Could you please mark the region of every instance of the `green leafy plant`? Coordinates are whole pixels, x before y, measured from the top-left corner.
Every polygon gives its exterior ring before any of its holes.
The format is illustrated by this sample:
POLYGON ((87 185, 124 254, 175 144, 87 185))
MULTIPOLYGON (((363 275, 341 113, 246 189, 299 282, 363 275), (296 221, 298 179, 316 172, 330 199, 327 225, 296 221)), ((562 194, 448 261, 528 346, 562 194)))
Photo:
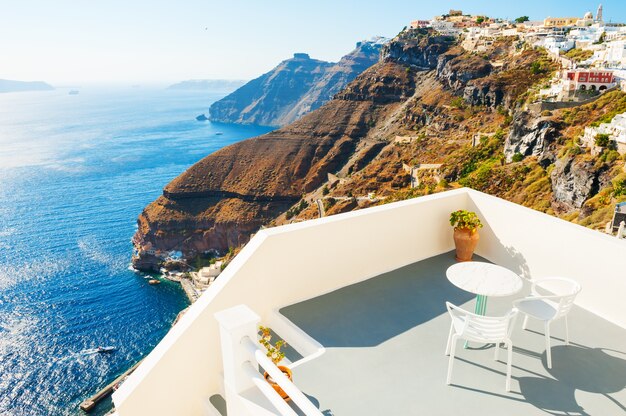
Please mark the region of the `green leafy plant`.
POLYGON ((610 136, 607 134, 597 134, 595 138, 595 144, 600 147, 608 147, 610 143, 610 136))
POLYGON ((531 63, 530 68, 530 72, 534 75, 546 73, 548 71, 544 67, 540 61, 535 61, 531 63))
POLYGON ((463 98, 461 97, 456 97, 452 99, 450 103, 451 106, 456 108, 463 109, 465 106, 465 102, 463 98))
POLYGON ((612 180, 613 189, 612 193, 613 197, 618 197, 626 195, 626 174, 621 174, 617 176, 617 177, 612 180))
POLYGON ((473 233, 483 226, 480 220, 475 212, 464 210, 460 210, 450 213, 450 225, 454 227, 455 230, 465 229, 469 229, 473 233))
POLYGON ((512 160, 514 162, 519 162, 523 160, 524 159, 524 155, 518 152, 513 155, 512 160))
POLYGON ((336 203, 338 201, 334 198, 330 197, 328 198, 326 198, 323 200, 324 210, 328 210, 333 207, 336 203))
POLYGON ((267 351, 266 356, 271 359, 276 366, 286 355, 280 350, 288 344, 284 340, 280 340, 273 344, 271 341, 272 337, 270 327, 258 326, 261 333, 261 338, 259 339, 259 343, 264 346, 267 351))
POLYGON ((515 19, 516 24, 517 23, 523 23, 529 21, 529 16, 521 16, 515 19))
POLYGON ((574 48, 563 54, 566 57, 570 59, 575 62, 580 62, 585 60, 593 56, 593 51, 589 50, 585 50, 574 48))
POLYGON ((309 206, 309 203, 304 199, 302 199, 298 204, 289 209, 286 213, 286 217, 288 220, 292 218, 297 215, 309 206))

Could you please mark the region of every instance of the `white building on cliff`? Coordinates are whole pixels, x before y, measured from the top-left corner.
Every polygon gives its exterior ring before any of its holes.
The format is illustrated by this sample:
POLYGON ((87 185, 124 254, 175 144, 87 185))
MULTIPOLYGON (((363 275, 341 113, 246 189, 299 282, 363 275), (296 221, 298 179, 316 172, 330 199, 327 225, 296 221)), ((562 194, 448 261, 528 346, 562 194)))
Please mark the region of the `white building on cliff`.
POLYGON ((592 149, 592 152, 596 153, 597 151, 595 143, 596 137, 600 134, 604 134, 608 135, 610 140, 614 142, 617 151, 621 154, 626 154, 626 112, 615 116, 610 123, 604 123, 597 127, 586 127, 581 140, 583 145, 592 149))

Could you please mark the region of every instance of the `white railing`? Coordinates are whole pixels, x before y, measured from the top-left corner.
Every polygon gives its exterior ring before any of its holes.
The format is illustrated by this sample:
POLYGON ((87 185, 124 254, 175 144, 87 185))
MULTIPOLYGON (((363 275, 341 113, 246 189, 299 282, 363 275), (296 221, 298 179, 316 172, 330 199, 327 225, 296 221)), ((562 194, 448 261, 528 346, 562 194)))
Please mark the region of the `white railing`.
POLYGON ((255 340, 257 336, 256 332, 260 319, 250 308, 244 305, 239 305, 216 313, 215 317, 219 323, 223 362, 225 394, 228 413, 240 416, 251 416, 275 414, 276 410, 282 416, 294 416, 298 415, 273 388, 257 370, 259 364, 290 398, 306 416, 324 416, 319 410, 283 373, 266 355, 255 340), (257 399, 250 399, 250 390, 257 388, 268 401, 271 406, 266 406, 257 399))
MULTIPOLYGON (((324 416, 319 410, 284 374, 263 352, 258 345, 247 336, 242 338, 241 343, 256 359, 256 363, 264 369, 278 385, 307 416, 324 416)), ((285 406, 285 402, 280 396, 267 382, 263 376, 261 386, 257 385, 264 394, 275 406, 277 402, 285 406)), ((281 414, 290 416, 296 414, 290 406, 286 406, 287 411, 281 414)), ((249 361, 245 365, 256 373, 255 377, 260 374, 249 361)))

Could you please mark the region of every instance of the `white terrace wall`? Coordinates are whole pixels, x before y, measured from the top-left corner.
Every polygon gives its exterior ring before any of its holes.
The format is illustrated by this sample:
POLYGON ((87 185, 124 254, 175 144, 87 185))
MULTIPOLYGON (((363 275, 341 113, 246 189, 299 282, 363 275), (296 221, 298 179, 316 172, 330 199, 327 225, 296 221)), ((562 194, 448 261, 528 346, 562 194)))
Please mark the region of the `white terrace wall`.
POLYGON ((626 241, 555 218, 507 201, 474 191, 468 190, 471 200, 470 205, 485 221, 477 253, 493 262, 509 268, 528 278, 535 279, 552 276, 570 277, 581 283, 582 289, 575 303, 603 318, 626 329, 626 241))
POLYGON ((120 416, 151 415, 204 415, 205 403, 209 396, 221 390, 222 368, 218 326, 214 316, 216 312, 241 304, 246 304, 261 316, 262 321, 268 321, 274 309, 307 299, 453 249, 454 245, 448 220, 450 211, 467 208, 471 202, 466 189, 453 191, 326 218, 260 231, 200 299, 188 311, 114 395, 113 400, 120 416))

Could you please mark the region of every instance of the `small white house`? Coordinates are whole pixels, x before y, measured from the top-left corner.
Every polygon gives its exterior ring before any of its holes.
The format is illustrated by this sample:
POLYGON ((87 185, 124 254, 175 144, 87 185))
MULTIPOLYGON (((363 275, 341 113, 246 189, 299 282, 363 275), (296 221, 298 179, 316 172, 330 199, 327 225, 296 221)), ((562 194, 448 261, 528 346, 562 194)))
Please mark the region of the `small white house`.
POLYGON ((610 123, 604 123, 597 127, 587 127, 581 139, 582 145, 591 148, 593 153, 597 153, 599 149, 596 148, 595 143, 596 136, 599 134, 606 134, 610 136, 608 137, 616 143, 617 150, 621 155, 626 154, 626 112, 615 116, 610 123))
POLYGON ((218 261, 209 266, 201 268, 195 275, 195 279, 194 280, 198 283, 202 285, 208 285, 214 281, 217 276, 221 273, 223 261, 218 261))

